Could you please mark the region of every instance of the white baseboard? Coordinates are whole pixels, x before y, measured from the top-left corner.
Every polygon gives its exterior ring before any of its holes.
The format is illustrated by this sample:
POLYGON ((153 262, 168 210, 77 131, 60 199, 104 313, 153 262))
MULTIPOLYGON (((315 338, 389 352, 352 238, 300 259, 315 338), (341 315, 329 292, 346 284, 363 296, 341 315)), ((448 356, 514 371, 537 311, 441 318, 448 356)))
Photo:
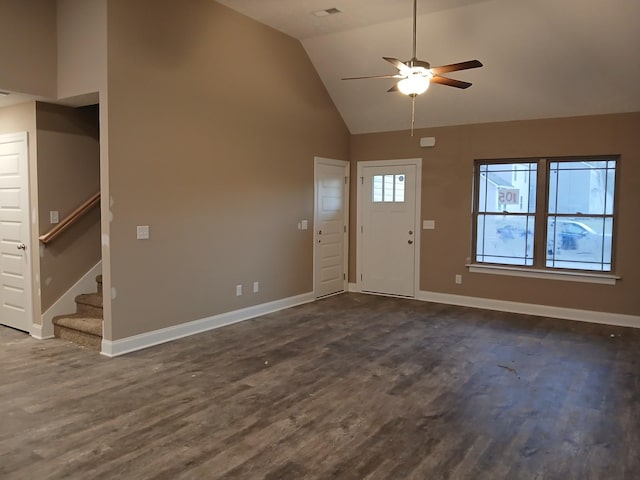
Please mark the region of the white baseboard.
POLYGON ((41 315, 41 325, 32 324, 31 334, 34 338, 41 339, 53 338, 53 327, 52 320, 55 316, 73 313, 76 311, 75 297, 85 293, 91 293, 96 291, 96 286, 95 277, 102 273, 102 261, 100 261, 93 267, 53 304, 48 310, 41 315))
POLYGON ((39 340, 43 340, 47 339, 54 338, 53 332, 53 328, 51 325, 51 329, 45 328, 41 324, 32 323, 31 329, 29 333, 34 338, 39 340))
POLYGON ((225 326, 298 305, 308 303, 315 300, 313 292, 304 294, 221 314, 206 318, 129 337, 115 341, 103 340, 101 354, 108 357, 114 357, 185 337, 225 326))
POLYGON ((533 304, 464 296, 434 292, 420 291, 417 300, 492 310, 571 320, 636 328, 640 328, 640 316, 568 308, 533 304))

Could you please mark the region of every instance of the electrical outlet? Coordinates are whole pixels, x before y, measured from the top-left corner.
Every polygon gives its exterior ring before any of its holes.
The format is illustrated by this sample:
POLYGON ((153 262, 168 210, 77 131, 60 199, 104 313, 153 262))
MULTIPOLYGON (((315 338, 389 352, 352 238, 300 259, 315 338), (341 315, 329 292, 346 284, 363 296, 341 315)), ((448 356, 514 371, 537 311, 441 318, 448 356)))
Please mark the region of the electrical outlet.
POLYGON ((236 285, 236 296, 241 296, 242 294, 242 285, 236 285))
POLYGON ((253 284, 253 293, 258 293, 259 291, 259 282, 257 281, 256 280, 253 284))
POLYGON ((460 274, 456 274, 455 277, 455 283, 458 284, 462 284, 462 275, 460 274))

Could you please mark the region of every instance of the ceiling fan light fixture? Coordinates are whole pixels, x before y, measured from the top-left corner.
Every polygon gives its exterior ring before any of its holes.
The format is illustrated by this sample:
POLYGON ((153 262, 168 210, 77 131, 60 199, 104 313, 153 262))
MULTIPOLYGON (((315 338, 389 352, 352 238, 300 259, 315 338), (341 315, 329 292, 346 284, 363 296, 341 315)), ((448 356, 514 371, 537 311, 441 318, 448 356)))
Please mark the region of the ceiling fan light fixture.
POLYGON ((424 93, 428 90, 430 84, 430 80, 428 77, 417 74, 413 74, 408 77, 399 81, 397 85, 400 92, 404 94, 409 96, 413 96, 420 95, 424 93))

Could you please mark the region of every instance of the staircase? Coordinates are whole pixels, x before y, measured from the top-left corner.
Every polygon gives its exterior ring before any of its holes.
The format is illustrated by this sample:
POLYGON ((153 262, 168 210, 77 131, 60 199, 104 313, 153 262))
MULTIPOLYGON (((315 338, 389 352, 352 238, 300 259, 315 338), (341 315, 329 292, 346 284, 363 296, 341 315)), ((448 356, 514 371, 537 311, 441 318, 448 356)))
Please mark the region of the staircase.
POLYGON ((96 276, 97 292, 93 293, 78 295, 75 299, 76 305, 76 313, 67 315, 58 316, 53 318, 54 332, 54 337, 70 341, 77 344, 97 351, 101 351, 103 314, 102 275, 96 276))

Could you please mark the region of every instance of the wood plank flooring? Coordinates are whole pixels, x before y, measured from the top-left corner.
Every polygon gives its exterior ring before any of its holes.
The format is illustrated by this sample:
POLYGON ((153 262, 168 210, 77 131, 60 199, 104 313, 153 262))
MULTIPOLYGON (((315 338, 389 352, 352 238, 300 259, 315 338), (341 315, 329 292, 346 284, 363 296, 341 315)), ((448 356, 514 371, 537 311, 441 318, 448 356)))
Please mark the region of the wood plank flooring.
POLYGON ((627 329, 358 294, 344 294, 110 360, 61 340, 40 341, 0 326, 0 479, 441 479, 640 479, 640 330, 627 329))

